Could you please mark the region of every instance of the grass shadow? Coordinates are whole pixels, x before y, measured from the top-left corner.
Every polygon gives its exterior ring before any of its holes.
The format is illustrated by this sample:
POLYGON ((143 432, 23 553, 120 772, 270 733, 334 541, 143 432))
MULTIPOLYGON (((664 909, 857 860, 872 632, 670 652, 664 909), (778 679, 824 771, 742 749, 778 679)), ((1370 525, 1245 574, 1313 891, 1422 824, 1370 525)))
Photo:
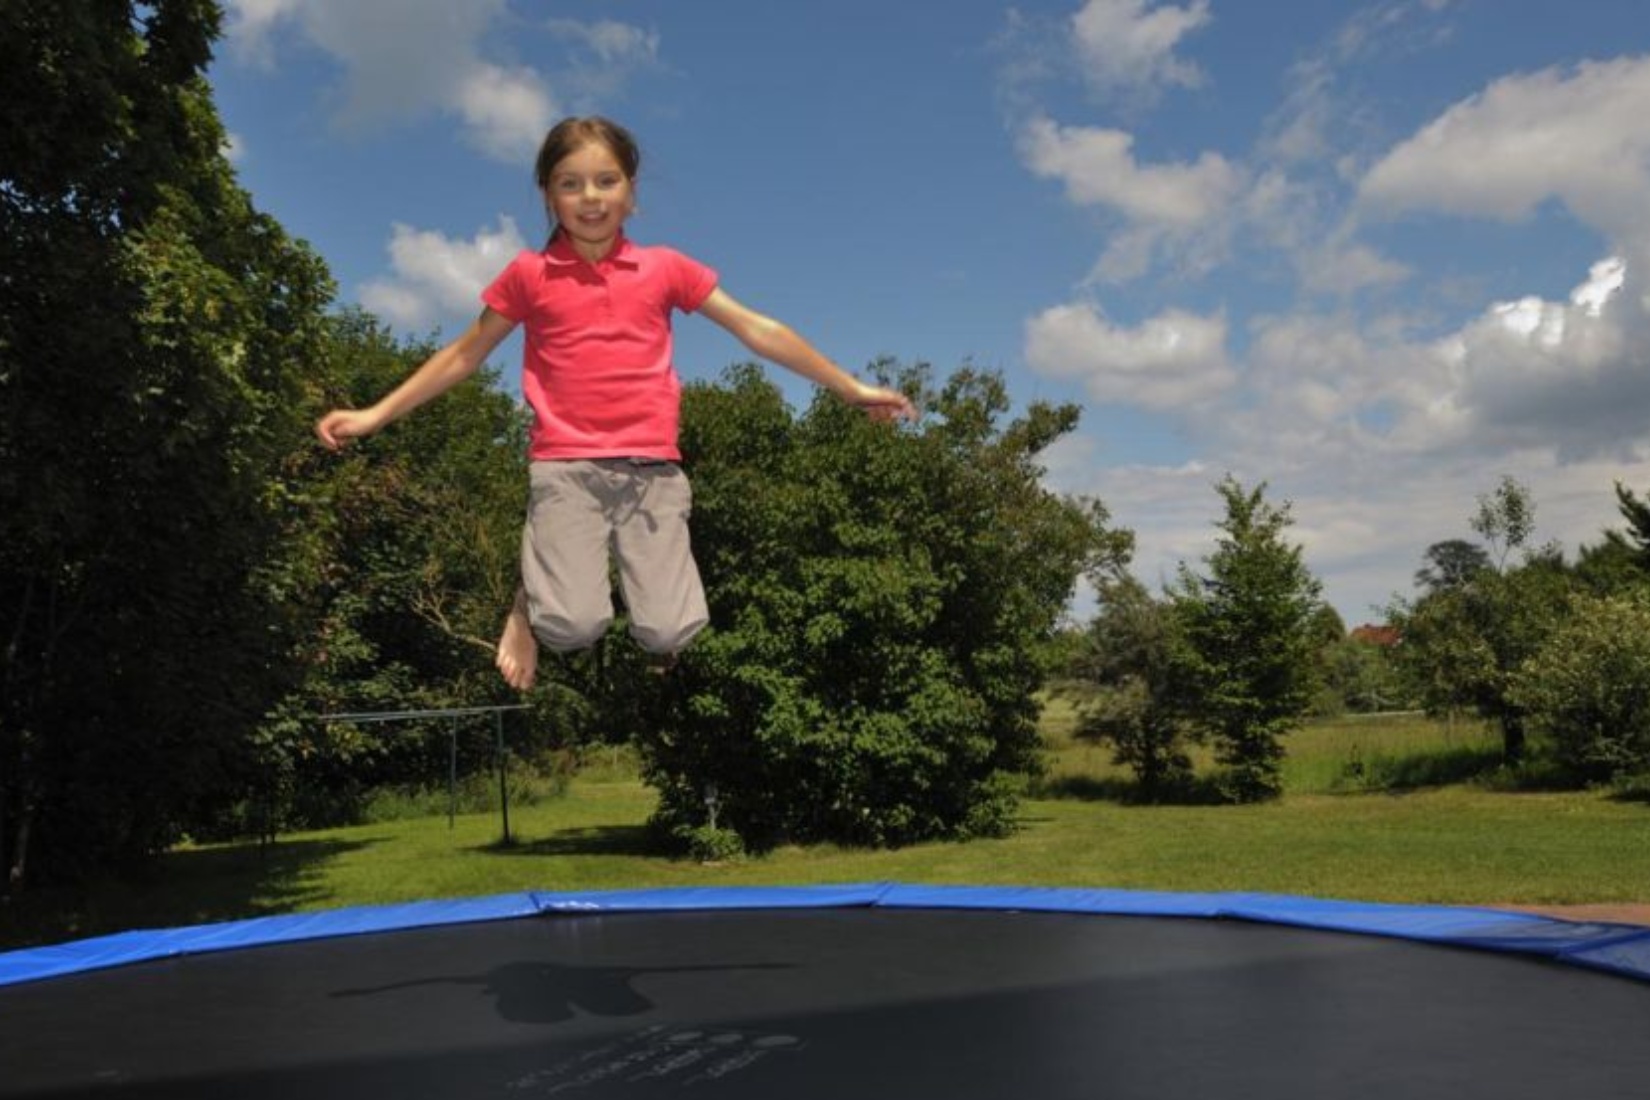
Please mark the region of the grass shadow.
POLYGON ((1079 775, 1068 775, 1041 782, 1032 792, 1033 797, 1058 800, 1103 801, 1132 806, 1155 805, 1199 806, 1226 804, 1229 800, 1220 792, 1215 777, 1196 777, 1166 785, 1155 791, 1147 790, 1135 779, 1117 776, 1099 777, 1079 775))
POLYGON ((1650 780, 1638 780, 1620 789, 1612 791, 1607 797, 1611 802, 1634 804, 1641 804, 1650 806, 1650 780))
POLYGON ((1499 748, 1463 746, 1448 749, 1398 755, 1376 755, 1368 759, 1356 758, 1346 764, 1334 786, 1336 791, 1399 793, 1488 780, 1504 768, 1503 754, 1499 748))
POLYGON ((600 825, 560 830, 548 837, 535 840, 514 840, 508 844, 497 842, 478 849, 492 854, 512 856, 603 856, 654 857, 662 854, 647 825, 600 825))
POLYGON ((372 839, 354 840, 289 840, 267 845, 252 843, 173 850, 130 872, 107 875, 81 886, 37 887, 9 897, 0 904, 0 949, 11 949, 103 935, 132 929, 181 927, 293 912, 327 900, 329 896, 321 885, 320 869, 331 860, 375 843, 372 839))

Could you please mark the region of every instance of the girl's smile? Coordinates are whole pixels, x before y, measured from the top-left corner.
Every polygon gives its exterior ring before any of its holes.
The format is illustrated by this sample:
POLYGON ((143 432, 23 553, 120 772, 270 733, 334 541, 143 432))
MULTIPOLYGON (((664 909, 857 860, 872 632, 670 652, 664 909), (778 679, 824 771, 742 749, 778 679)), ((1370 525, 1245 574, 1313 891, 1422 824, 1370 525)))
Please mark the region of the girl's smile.
POLYGON ((588 142, 555 164, 545 191, 546 202, 556 222, 567 233, 576 252, 590 262, 599 261, 611 250, 634 206, 634 191, 632 182, 611 150, 599 142, 588 142))

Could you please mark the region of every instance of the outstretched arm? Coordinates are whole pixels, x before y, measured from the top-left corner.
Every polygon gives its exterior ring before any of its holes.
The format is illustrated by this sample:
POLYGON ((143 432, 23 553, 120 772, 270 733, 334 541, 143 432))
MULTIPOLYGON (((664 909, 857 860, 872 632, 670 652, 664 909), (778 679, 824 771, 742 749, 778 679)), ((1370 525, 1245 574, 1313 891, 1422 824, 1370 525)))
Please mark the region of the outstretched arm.
POLYGON ((699 308, 699 312, 725 329, 757 355, 787 368, 835 394, 847 403, 863 409, 875 419, 915 418, 915 410, 908 398, 894 390, 861 382, 833 363, 787 325, 745 306, 717 287, 699 308))
POLYGON ((333 450, 340 449, 349 439, 368 436, 444 393, 474 374, 489 355, 514 327, 516 323, 485 307, 480 315, 461 336, 434 354, 397 387, 373 405, 361 410, 340 409, 329 412, 317 424, 315 430, 323 444, 333 450))

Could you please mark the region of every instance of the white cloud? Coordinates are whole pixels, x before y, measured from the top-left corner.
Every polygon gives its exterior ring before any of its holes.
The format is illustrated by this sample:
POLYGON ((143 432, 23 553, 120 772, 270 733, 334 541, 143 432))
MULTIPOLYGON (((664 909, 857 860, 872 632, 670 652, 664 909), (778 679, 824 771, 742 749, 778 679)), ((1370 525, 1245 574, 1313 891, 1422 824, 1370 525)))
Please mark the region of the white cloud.
POLYGON ((1364 208, 1376 212, 1431 211, 1514 220, 1528 217, 1544 200, 1559 199, 1576 215, 1612 237, 1641 236, 1646 232, 1646 198, 1650 187, 1650 56, 1584 63, 1571 70, 1549 69, 1533 74, 1506 77, 1452 107, 1374 164, 1358 188, 1364 208))
POLYGON ((496 230, 481 229, 469 240, 449 238, 442 233, 395 224, 389 248, 392 275, 363 284, 359 297, 363 307, 405 330, 427 330, 455 316, 470 316, 480 311, 479 293, 513 257, 527 245, 512 219, 501 216, 496 230))
POLYGON ((1320 247, 1307 247, 1296 253, 1297 265, 1303 285, 1311 291, 1342 296, 1373 287, 1391 286, 1407 280, 1412 273, 1409 267, 1381 254, 1366 244, 1347 242, 1330 242, 1320 247))
POLYGON ((1221 156, 1207 151, 1193 164, 1142 165, 1133 157, 1134 136, 1119 130, 1083 127, 1062 127, 1044 116, 1032 119, 1021 133, 1021 156, 1036 175, 1060 180, 1074 204, 1111 206, 1130 220, 1173 229, 1190 228, 1211 218, 1238 188, 1241 179, 1237 170, 1221 156))
MULTIPOLYGON (((437 112, 452 116, 461 124, 465 140, 490 157, 517 164, 528 161, 547 128, 564 111, 560 98, 541 69, 492 58, 487 37, 507 14, 506 0, 350 0, 228 0, 227 36, 233 55, 247 64, 274 65, 283 29, 337 61, 343 71, 335 118, 342 127, 361 130, 437 112)), ((579 55, 568 59, 562 77, 576 99, 587 103, 613 92, 639 67, 657 60, 658 35, 611 20, 588 23, 555 19, 547 29, 558 38, 572 43, 579 55)))
POLYGON ((1151 91, 1166 86, 1198 87, 1204 76, 1197 66, 1174 55, 1181 38, 1210 22, 1209 0, 1193 0, 1184 7, 1138 0, 1088 0, 1070 22, 1087 80, 1101 90, 1151 91))
POLYGON ((1224 319, 1203 317, 1171 308, 1131 329, 1115 326, 1089 305, 1071 304, 1050 308, 1026 323, 1025 357, 1030 368, 1046 376, 1081 380, 1093 400, 1186 412, 1229 388, 1235 380, 1225 352, 1226 327, 1224 319))
POLYGON ((1630 457, 1643 452, 1646 442, 1643 410, 1650 405, 1650 348, 1643 337, 1649 329, 1641 304, 1623 290, 1643 276, 1614 256, 1598 263, 1564 303, 1531 296, 1492 304, 1478 317, 1437 345, 1449 366, 1455 389, 1447 395, 1450 412, 1464 419, 1476 446, 1549 446, 1565 461, 1609 455, 1630 457))
POLYGON ((606 65, 630 65, 650 63, 657 60, 660 39, 658 33, 610 20, 585 23, 569 19, 553 19, 547 24, 550 30, 560 36, 580 43, 606 65))
POLYGON ((482 152, 502 161, 525 163, 555 120, 558 109, 544 82, 533 70, 521 68, 507 70, 490 64, 477 64, 462 82, 456 93, 455 108, 468 125, 467 137, 482 152))
POLYGON ((1146 272, 1155 256, 1167 245, 1177 246, 1198 267, 1207 261, 1197 252, 1218 250, 1204 238, 1219 237, 1231 204, 1244 186, 1241 172, 1217 153, 1205 152, 1195 162, 1157 165, 1139 163, 1133 153, 1134 136, 1115 129, 1061 126, 1043 115, 1030 119, 1021 130, 1019 141, 1021 159, 1035 175, 1060 181, 1073 204, 1105 207, 1122 217, 1124 226, 1114 234, 1096 266, 1095 276, 1108 281, 1124 281, 1146 272))
POLYGON ((274 65, 274 48, 271 39, 279 22, 297 15, 305 0, 228 0, 225 6, 227 15, 225 35, 237 57, 245 63, 268 67, 274 65))
MULTIPOLYGON (((1131 277, 1195 248, 1245 260, 1246 287, 1228 290, 1225 311, 1192 313, 1167 306, 1138 326, 1118 326, 1098 304, 1071 303, 1035 312, 1026 320, 1024 358, 1039 374, 1081 381, 1094 403, 1172 413, 1195 448, 1195 460, 1158 466, 1110 465, 1102 436, 1075 435, 1046 456, 1051 487, 1098 495, 1137 539, 1136 573, 1151 584, 1212 550, 1220 503, 1211 488, 1226 471, 1294 505, 1295 535, 1348 621, 1371 620, 1394 594, 1405 594, 1427 545, 1473 535, 1466 524, 1477 497, 1509 473, 1531 487, 1538 507, 1537 541, 1556 540, 1572 551, 1620 523, 1611 486, 1650 479, 1650 127, 1650 57, 1597 61, 1493 80, 1396 144, 1371 142, 1385 127, 1360 70, 1448 43, 1455 15, 1447 0, 1375 0, 1289 73, 1284 100, 1251 151, 1155 165, 1138 159, 1134 135, 1121 130, 1057 125, 1040 106, 1022 107, 1018 151, 1029 172, 1062 183, 1069 202, 1115 215, 1096 273, 1131 277), (1429 284, 1427 267, 1366 234, 1376 219, 1415 213, 1473 217, 1519 223, 1556 204, 1604 240, 1601 258, 1563 294, 1462 297, 1477 269, 1467 257, 1429 284), (1458 295, 1446 302, 1438 292, 1450 278, 1458 295)), ((1563 219, 1544 219, 1522 233, 1563 231, 1563 219)), ((1107 12, 1145 11, 1140 4, 1116 3, 1107 12)))

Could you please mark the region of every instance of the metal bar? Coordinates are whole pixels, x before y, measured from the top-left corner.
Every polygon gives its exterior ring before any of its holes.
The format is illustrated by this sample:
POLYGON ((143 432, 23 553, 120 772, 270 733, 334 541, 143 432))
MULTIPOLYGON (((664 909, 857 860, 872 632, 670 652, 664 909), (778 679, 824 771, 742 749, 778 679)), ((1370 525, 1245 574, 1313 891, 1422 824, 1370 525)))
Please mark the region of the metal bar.
POLYGON ((328 714, 318 716, 319 720, 327 722, 381 722, 471 716, 482 714, 531 709, 525 704, 510 705, 443 708, 424 710, 384 711, 328 714))
POLYGON ((498 774, 501 803, 502 829, 502 843, 507 846, 511 844, 507 782, 507 756, 503 725, 503 712, 495 712, 494 717, 498 774))
POLYGON ((449 761, 449 828, 450 832, 455 826, 456 808, 457 738, 457 730, 449 727, 449 740, 450 744, 449 761))

